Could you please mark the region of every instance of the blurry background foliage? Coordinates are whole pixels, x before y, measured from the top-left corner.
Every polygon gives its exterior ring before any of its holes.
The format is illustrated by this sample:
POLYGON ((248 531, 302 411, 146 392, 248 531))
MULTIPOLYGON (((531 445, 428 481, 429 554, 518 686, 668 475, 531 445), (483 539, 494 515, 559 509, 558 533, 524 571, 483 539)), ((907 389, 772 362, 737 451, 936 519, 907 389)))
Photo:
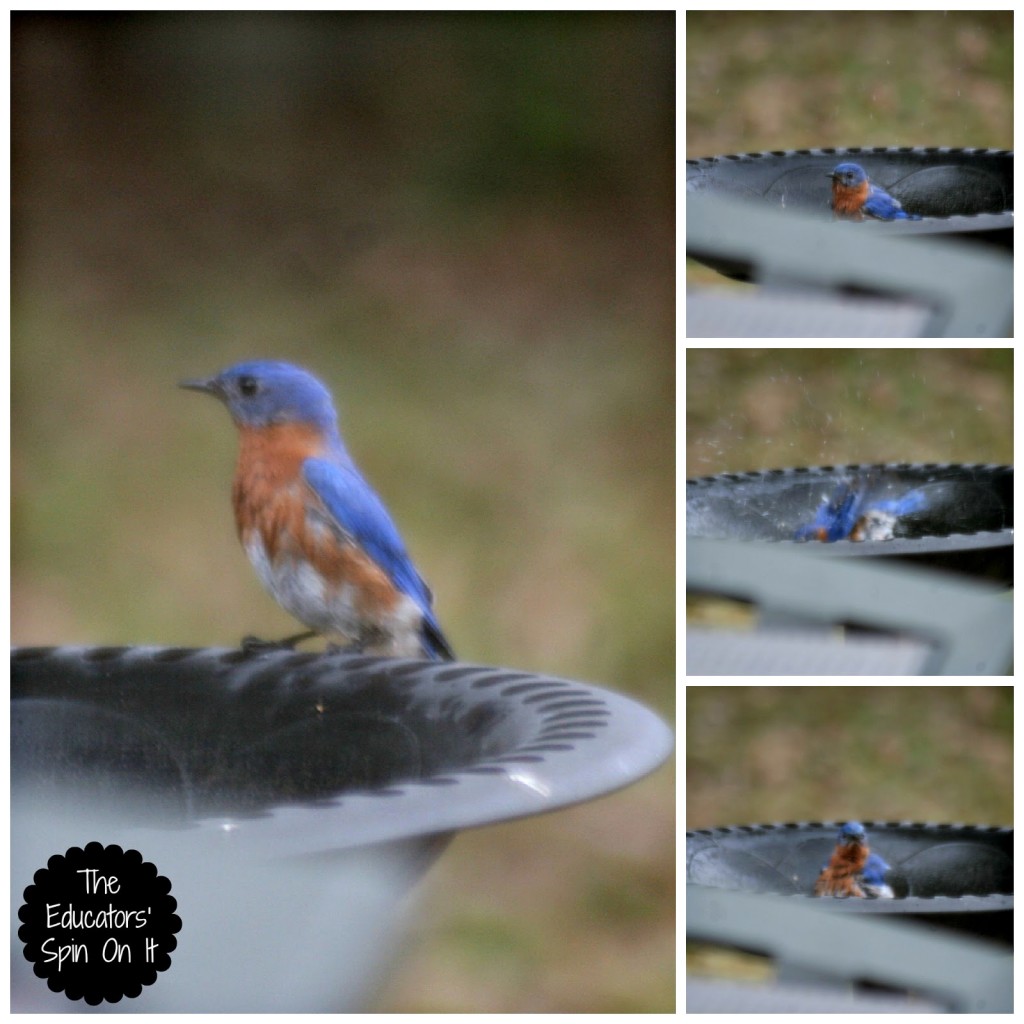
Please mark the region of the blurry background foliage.
MULTIPOLYGON (((686 154, 688 159, 724 154, 825 147, 928 146, 1013 149, 1013 11, 857 11, 770 11, 688 12, 686 18, 686 154)), ((710 270, 688 262, 695 280, 725 284, 727 280, 710 270)))
POLYGON ((1013 463, 1013 349, 687 349, 686 355, 686 476, 698 477, 722 472, 850 463, 897 462, 1013 463))
MULTIPOLYGON (((224 409, 174 384, 248 357, 278 357, 308 365, 332 387, 352 453, 389 506, 435 596, 439 618, 462 658, 584 678, 635 694, 672 718, 674 689, 674 15, 670 13, 12 15, 12 634, 15 643, 235 644, 243 634, 286 635, 295 625, 261 590, 235 538, 228 497, 237 441, 224 409)), ((674 830, 671 770, 605 801, 529 823, 482 830, 458 840, 423 885, 424 929, 381 995, 377 1010, 666 1010, 674 1004, 674 830)))
POLYGON ((927 686, 775 686, 757 687, 687 686, 686 691, 686 828, 691 829, 743 824, 857 819, 1013 826, 1013 686, 927 686))

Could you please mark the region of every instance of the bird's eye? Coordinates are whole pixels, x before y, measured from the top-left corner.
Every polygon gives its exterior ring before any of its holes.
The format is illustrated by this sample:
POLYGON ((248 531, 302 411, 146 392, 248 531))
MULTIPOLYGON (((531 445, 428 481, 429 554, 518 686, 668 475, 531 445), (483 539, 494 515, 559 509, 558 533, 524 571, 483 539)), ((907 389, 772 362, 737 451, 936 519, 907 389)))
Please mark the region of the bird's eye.
POLYGON ((249 376, 243 376, 238 379, 238 389, 240 394, 244 397, 253 397, 259 392, 260 388, 259 384, 256 378, 249 376))

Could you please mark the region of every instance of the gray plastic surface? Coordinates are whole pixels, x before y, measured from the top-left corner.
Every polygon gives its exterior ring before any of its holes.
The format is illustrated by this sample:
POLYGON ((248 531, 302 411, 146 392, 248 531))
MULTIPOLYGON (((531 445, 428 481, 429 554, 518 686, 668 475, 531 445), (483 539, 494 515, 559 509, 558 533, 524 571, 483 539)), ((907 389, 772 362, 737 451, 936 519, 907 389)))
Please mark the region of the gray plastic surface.
MULTIPOLYGON (((1013 1008, 1013 956, 994 944, 966 938, 925 932, 916 925, 889 918, 875 918, 831 913, 827 903, 848 902, 801 899, 707 888, 697 885, 687 885, 687 937, 766 953, 777 962, 781 978, 799 978, 792 995, 805 994, 808 984, 833 985, 841 996, 837 1007, 830 1007, 827 993, 817 990, 817 1012, 843 1008, 849 987, 854 981, 868 981, 923 994, 927 1003, 940 1002, 954 1012, 1011 1013, 1013 1008)), ((772 996, 789 991, 788 984, 768 992, 759 1012, 769 1012, 778 1003, 772 996)), ((748 989, 741 994, 749 1010, 754 993, 748 989)), ((868 1002, 859 1009, 861 1013, 871 1009, 868 1002)), ((686 1006, 693 1013, 699 1008, 686 1006)))
MULTIPOLYGON (((981 675, 1006 673, 1013 658, 1013 605, 999 588, 924 569, 879 564, 877 560, 835 559, 822 554, 821 549, 836 546, 719 541, 690 537, 686 549, 687 591, 721 595, 754 603, 775 624, 827 627, 838 624, 851 624, 883 633, 908 635, 931 646, 930 654, 919 670, 924 674, 981 675)), ((687 675, 716 674, 718 670, 705 633, 700 662, 687 662, 687 675)), ((736 632, 722 629, 719 640, 725 657, 728 653, 736 632)), ((820 673, 809 647, 805 674, 820 673)))
POLYGON ((179 824, 220 834, 230 822, 230 841, 277 856, 326 852, 468 828, 552 810, 603 795, 639 779, 662 763, 672 750, 672 733, 656 715, 627 697, 583 683, 486 666, 283 652, 246 655, 227 649, 82 648, 16 649, 12 652, 12 785, 75 800, 80 792, 109 792, 129 825, 179 824))
MULTIPOLYGON (((183 925, 169 969, 137 997, 99 1008, 99 1012, 340 1012, 364 1010, 397 947, 410 889, 457 830, 547 812, 612 792, 652 771, 671 753, 673 735, 659 717, 627 697, 575 681, 482 666, 284 652, 248 654, 226 649, 20 648, 12 652, 12 725, 11 902, 16 914, 24 889, 52 855, 95 841, 137 850, 169 880, 183 925)), ((12 1006, 19 1012, 79 1012, 90 1009, 48 989, 20 954, 16 916, 12 921, 12 1006)))
MULTIPOLYGON (((803 319, 800 290, 811 298, 857 292, 910 302, 929 311, 919 337, 1008 337, 1013 331, 1013 261, 998 250, 941 239, 929 234, 912 234, 929 226, 904 222, 869 224, 822 222, 798 211, 780 210, 749 202, 692 195, 687 198, 687 254, 726 272, 748 275, 765 288, 785 289, 797 324, 803 319)), ((837 306, 831 330, 820 330, 820 337, 851 337, 841 306, 837 306)), ((890 328, 879 324, 876 336, 883 337, 906 331, 906 316, 897 308, 890 328)), ((988 215, 1005 229, 1012 215, 988 215)), ((687 338, 701 337, 687 322, 687 338)), ((863 335, 863 325, 855 318, 855 329, 863 335)), ((764 336, 756 329, 745 337, 764 336)), ((703 336, 723 336, 717 330, 703 336)), ((878 306, 868 307, 874 313, 882 312, 878 306)))

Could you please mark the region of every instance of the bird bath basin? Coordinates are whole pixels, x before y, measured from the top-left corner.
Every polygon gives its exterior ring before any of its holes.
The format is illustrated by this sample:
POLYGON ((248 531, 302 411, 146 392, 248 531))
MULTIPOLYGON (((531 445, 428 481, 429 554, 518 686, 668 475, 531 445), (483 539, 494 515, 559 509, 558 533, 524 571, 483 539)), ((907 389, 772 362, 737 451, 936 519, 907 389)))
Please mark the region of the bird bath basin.
POLYGON ((823 554, 838 557, 902 557, 937 566, 1012 579, 1013 524, 1013 470, 1012 466, 948 464, 898 464, 795 468, 723 474, 686 481, 686 536, 793 544, 804 541, 823 554), (855 493, 859 512, 896 507, 907 509, 859 541, 848 536, 825 544, 807 537, 808 529, 830 505, 839 510, 855 493))
MULTIPOLYGON (((842 162, 859 164, 870 178, 900 201, 906 209, 922 215, 924 220, 869 223, 867 230, 904 236, 954 237, 969 242, 980 242, 1013 252, 1013 152, 999 150, 944 147, 849 147, 722 155, 686 160, 687 202, 708 197, 733 197, 831 220, 831 187, 826 175, 842 162)), ((696 252, 694 257, 726 275, 746 278, 746 271, 720 259, 696 252)))
MULTIPOLYGON (((367 961, 367 947, 381 949, 401 898, 455 831, 549 811, 612 792, 652 771, 671 753, 671 733, 657 716, 629 699, 582 683, 511 670, 452 663, 392 660, 342 654, 246 653, 226 649, 20 648, 12 651, 12 903, 51 855, 94 841, 137 849, 170 880, 183 924, 172 967, 130 1004, 138 1012, 361 1009, 381 965, 367 961)), ((69 1010, 74 1005, 29 974, 14 978, 15 1001, 37 1010, 69 1010)))
POLYGON ((831 217, 831 187, 825 176, 841 163, 856 162, 875 181, 911 209, 929 218, 947 218, 1010 214, 1011 227, 1013 206, 1013 152, 1000 150, 939 147, 848 147, 723 155, 687 160, 687 195, 728 195, 760 201, 789 209, 798 208, 831 217))
POLYGON ((870 848, 891 866, 886 878, 896 898, 876 899, 813 897, 814 883, 835 846, 839 823, 805 822, 702 829, 687 832, 686 871, 688 884, 813 899, 827 909, 840 913, 906 915, 934 923, 1012 941, 1013 875, 1013 829, 1000 827, 883 822, 864 822, 870 848))

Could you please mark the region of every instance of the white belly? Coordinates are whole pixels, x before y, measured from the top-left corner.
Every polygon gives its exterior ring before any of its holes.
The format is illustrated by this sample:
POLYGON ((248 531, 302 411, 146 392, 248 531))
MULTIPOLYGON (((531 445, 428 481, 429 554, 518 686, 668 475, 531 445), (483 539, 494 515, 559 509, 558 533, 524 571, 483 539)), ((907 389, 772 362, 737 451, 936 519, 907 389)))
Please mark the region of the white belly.
POLYGON ((309 563, 281 551, 273 561, 268 555, 259 533, 255 532, 245 542, 245 550, 265 588, 282 607, 302 623, 319 633, 366 645, 366 651, 395 656, 422 656, 420 637, 422 615, 416 603, 402 593, 392 608, 374 613, 362 602, 355 586, 348 582, 328 580, 309 563))

